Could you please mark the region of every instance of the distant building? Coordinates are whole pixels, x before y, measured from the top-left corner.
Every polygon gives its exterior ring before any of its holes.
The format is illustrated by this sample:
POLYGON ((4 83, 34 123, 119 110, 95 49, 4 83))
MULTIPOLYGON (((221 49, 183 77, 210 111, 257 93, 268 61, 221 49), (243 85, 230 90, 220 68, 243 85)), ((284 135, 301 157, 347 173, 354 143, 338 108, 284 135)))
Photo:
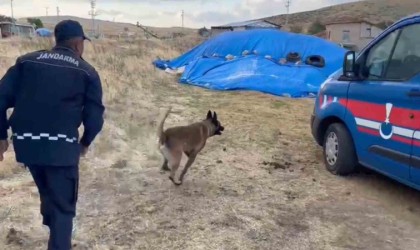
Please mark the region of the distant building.
POLYGON ((380 34, 383 30, 375 24, 367 20, 350 18, 346 18, 324 23, 326 27, 326 31, 325 38, 329 40, 339 44, 343 47, 357 51, 363 48, 371 41, 380 34))
POLYGON ((204 27, 200 29, 199 28, 198 32, 200 36, 205 37, 209 37, 211 34, 209 30, 205 27, 204 27))
POLYGON ((228 24, 219 26, 212 26, 211 29, 211 35, 213 36, 222 33, 222 32, 233 31, 249 30, 256 29, 281 29, 281 25, 278 25, 265 20, 251 20, 253 21, 248 21, 233 23, 228 24))
POLYGON ((35 29, 32 25, 22 24, 14 24, 10 22, 0 22, 0 30, 1 38, 5 38, 13 36, 30 37, 36 36, 35 35, 35 29))

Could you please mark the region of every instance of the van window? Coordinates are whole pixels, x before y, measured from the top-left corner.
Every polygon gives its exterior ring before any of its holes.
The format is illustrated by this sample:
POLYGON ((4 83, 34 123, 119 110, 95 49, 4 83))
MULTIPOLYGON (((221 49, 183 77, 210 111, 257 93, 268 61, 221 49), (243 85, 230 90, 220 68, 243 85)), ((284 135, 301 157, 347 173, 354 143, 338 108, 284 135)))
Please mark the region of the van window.
POLYGON ((395 42, 398 36, 399 30, 396 30, 389 34, 385 37, 381 39, 378 43, 371 48, 367 57, 365 66, 366 66, 366 74, 367 79, 372 80, 377 80, 382 79, 387 67, 390 60, 392 51, 394 47, 395 42))
POLYGON ((385 75, 385 79, 392 80, 406 80, 414 76, 420 72, 420 24, 414 24, 403 28, 395 47, 395 50, 392 56, 387 70, 385 75))

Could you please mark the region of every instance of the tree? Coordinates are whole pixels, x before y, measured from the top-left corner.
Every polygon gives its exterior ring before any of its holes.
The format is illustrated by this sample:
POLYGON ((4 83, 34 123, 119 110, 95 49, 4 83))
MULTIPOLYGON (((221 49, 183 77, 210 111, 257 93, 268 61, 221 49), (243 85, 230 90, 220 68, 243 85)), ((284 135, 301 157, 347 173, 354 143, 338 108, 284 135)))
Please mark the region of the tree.
POLYGON ((290 27, 290 31, 294 33, 302 33, 303 29, 302 26, 296 25, 294 25, 290 27))
POLYGON ((41 28, 45 27, 44 26, 42 22, 39 18, 27 18, 28 23, 33 24, 31 25, 35 25, 35 29, 41 28))
POLYGON ((11 22, 15 21, 17 20, 13 19, 10 17, 2 15, 0 15, 0 22, 11 22))
POLYGON ((319 20, 316 20, 316 21, 312 23, 308 30, 308 33, 312 35, 319 33, 326 30, 325 24, 324 26, 319 20))

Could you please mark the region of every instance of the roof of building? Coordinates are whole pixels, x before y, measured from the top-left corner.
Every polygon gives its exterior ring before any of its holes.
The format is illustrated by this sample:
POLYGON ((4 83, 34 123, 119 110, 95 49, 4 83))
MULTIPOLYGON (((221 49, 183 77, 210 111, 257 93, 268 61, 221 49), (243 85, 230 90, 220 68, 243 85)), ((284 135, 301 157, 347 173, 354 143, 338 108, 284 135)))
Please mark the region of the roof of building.
MULTIPOLYGON (((13 25, 20 26, 29 27, 33 27, 33 26, 29 24, 16 23, 13 25)), ((9 24, 10 24, 10 25, 14 23, 8 22, 0 22, 0 25, 9 24)))
POLYGON ((237 22, 224 25, 217 26, 213 26, 210 28, 225 28, 244 27, 251 26, 251 27, 272 28, 278 28, 282 26, 273 23, 266 20, 251 20, 249 21, 237 22))

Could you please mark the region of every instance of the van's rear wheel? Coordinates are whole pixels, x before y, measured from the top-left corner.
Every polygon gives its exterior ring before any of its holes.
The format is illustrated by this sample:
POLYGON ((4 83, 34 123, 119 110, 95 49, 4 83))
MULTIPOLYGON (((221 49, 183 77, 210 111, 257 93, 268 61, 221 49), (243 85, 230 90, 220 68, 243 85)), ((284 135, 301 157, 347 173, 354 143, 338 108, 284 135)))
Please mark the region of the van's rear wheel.
POLYGON ((324 138, 323 149, 324 160, 327 170, 336 175, 346 175, 355 172, 357 165, 357 157, 354 146, 352 138, 346 127, 340 123, 334 123, 329 126, 325 134, 324 138))

